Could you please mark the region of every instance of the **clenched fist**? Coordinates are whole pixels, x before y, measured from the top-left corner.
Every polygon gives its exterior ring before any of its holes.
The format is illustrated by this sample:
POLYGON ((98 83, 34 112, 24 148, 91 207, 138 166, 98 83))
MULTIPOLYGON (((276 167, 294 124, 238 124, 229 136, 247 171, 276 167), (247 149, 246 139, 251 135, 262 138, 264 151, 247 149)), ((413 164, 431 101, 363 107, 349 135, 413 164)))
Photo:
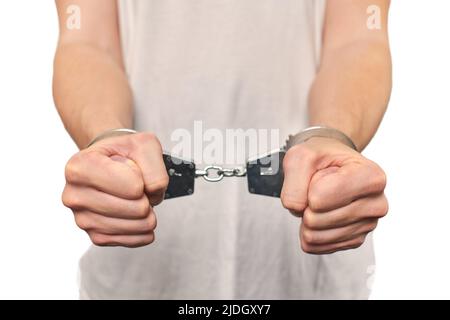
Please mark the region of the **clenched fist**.
POLYGON ((389 207, 384 192, 386 181, 385 174, 379 166, 337 140, 326 138, 313 138, 304 143, 294 146, 287 151, 283 163, 285 178, 281 195, 282 205, 295 215, 303 217, 300 232, 300 240, 302 249, 307 253, 324 254, 358 247, 364 243, 366 235, 377 227, 378 219, 386 215, 389 207))
POLYGON ((90 147, 75 154, 68 162, 65 169, 66 185, 62 196, 63 204, 73 210, 76 223, 79 227, 87 232, 94 244, 102 246, 116 246, 135 247, 147 245, 154 241, 154 230, 156 226, 156 218, 153 207, 162 201, 168 184, 168 176, 163 162, 161 145, 158 140, 153 134, 145 133, 134 134, 107 138, 96 143, 90 147))

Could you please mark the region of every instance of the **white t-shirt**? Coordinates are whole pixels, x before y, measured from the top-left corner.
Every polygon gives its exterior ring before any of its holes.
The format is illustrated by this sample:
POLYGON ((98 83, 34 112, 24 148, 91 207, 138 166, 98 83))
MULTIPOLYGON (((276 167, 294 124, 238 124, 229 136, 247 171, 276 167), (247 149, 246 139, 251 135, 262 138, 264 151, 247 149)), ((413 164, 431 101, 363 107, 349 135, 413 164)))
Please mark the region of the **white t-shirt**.
MULTIPOLYGON (((159 138, 165 150, 171 150, 176 143, 170 139, 174 130, 182 128, 192 132, 195 120, 200 120, 204 130, 214 128, 225 134, 225 129, 279 129, 279 147, 288 134, 296 133, 307 125, 307 95, 320 61, 321 40, 326 0, 135 0, 131 1, 121 0, 118 5, 125 65, 134 96, 136 129, 154 132, 159 138)), ((300 248, 299 237, 300 220, 283 208, 278 198, 253 195, 248 192, 245 178, 227 178, 219 183, 210 183, 197 178, 194 195, 165 201, 155 208, 158 224, 155 243, 139 249, 92 247, 81 259, 81 298, 195 299, 199 298, 224 299, 368 298, 368 283, 372 276, 374 261, 371 236, 359 249, 321 256, 305 254, 300 248)), ((199 154, 193 153, 199 167, 206 165, 199 154)))

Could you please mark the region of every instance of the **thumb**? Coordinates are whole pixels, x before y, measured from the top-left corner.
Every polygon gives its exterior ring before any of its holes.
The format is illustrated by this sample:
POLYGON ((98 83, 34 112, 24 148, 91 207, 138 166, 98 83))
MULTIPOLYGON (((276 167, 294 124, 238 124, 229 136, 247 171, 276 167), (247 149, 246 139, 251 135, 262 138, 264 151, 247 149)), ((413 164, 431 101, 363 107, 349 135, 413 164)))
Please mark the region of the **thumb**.
POLYGON ((296 216, 301 217, 308 204, 308 191, 310 182, 315 171, 314 162, 314 158, 310 151, 306 149, 303 145, 296 145, 289 149, 285 156, 283 161, 284 179, 281 195, 281 199, 283 206, 296 216))
POLYGON ((110 159, 117 162, 122 163, 126 165, 140 177, 141 181, 143 181, 142 172, 138 165, 137 166, 136 162, 131 159, 125 157, 120 155, 114 155, 110 156, 110 159))
POLYGON ((148 133, 140 133, 135 135, 138 147, 134 148, 130 153, 130 157, 139 168, 142 174, 145 192, 146 192, 152 205, 158 204, 163 200, 165 191, 168 185, 169 179, 163 159, 161 143, 158 140, 155 135, 148 133))
POLYGON ((117 162, 123 163, 127 165, 134 170, 136 170, 140 173, 141 173, 140 169, 134 161, 128 158, 118 155, 113 155, 109 157, 111 158, 110 159, 117 162))

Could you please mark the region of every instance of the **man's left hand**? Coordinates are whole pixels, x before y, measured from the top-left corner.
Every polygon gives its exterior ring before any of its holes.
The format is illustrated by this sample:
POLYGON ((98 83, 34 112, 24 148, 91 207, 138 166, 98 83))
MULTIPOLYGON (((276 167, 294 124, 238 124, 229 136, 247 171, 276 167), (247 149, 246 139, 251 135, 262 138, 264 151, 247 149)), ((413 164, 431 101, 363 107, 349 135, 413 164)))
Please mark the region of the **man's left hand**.
POLYGON ((375 163, 367 159, 357 152, 337 140, 317 137, 290 148, 285 155, 283 166, 285 178, 281 194, 281 199, 284 207, 297 216, 303 217, 300 229, 300 240, 302 249, 307 253, 318 254, 325 254, 348 249, 357 248, 363 244, 368 233, 374 230, 377 225, 378 219, 386 215, 388 208, 388 203, 384 193, 386 182, 386 177, 382 169, 375 163))

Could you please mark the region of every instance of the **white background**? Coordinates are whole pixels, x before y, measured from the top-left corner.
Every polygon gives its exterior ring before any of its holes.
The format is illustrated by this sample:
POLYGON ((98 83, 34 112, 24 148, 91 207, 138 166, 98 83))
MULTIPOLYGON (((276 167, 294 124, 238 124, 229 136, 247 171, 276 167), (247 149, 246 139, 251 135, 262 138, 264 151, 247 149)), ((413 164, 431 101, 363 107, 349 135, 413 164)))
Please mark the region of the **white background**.
MULTIPOLYGON (((380 222, 375 234, 377 266, 372 298, 450 298, 450 212, 449 208, 450 194, 450 154, 449 149, 450 93, 450 26, 448 20, 450 0, 393 0, 390 17, 390 29, 394 68, 394 88, 390 106, 379 132, 365 154, 380 164, 388 174, 388 196, 390 200, 390 214, 380 222)), ((0 2, 0 248, 0 298, 40 298, 77 299, 77 262, 90 243, 84 233, 76 228, 71 213, 60 203, 60 194, 64 184, 63 171, 65 162, 76 149, 62 126, 54 107, 51 95, 52 60, 57 38, 57 24, 54 1, 13 0, 0 2)))

